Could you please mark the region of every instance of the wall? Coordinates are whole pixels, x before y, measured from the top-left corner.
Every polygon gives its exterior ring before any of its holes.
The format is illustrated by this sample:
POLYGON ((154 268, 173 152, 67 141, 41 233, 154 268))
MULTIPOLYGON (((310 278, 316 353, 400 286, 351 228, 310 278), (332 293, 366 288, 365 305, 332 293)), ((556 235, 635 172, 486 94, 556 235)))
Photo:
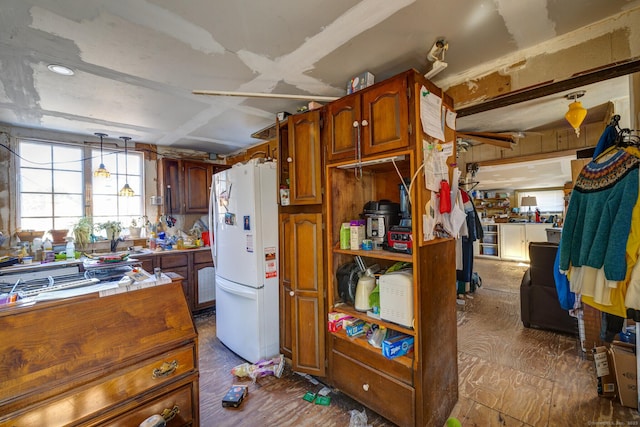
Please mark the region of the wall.
POLYGON ((540 44, 519 51, 513 54, 481 64, 462 73, 433 81, 441 87, 447 88, 446 92, 454 98, 456 109, 480 103, 486 100, 547 82, 563 80, 590 70, 594 70, 613 64, 640 57, 640 9, 636 8, 611 17, 540 44))

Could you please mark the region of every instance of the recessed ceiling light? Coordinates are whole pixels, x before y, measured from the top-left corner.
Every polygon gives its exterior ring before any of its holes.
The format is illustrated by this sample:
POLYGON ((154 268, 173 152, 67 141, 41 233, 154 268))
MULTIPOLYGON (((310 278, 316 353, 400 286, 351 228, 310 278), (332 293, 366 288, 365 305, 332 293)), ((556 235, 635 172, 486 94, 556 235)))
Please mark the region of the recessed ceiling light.
POLYGON ((47 66, 49 70, 55 73, 66 76, 70 76, 75 74, 73 70, 65 66, 56 64, 51 64, 47 66))

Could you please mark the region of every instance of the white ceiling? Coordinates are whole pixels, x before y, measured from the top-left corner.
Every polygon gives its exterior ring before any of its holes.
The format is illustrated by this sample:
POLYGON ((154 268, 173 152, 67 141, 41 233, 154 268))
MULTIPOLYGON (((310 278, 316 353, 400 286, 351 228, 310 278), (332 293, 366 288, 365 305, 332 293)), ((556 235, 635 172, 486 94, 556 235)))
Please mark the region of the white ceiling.
MULTIPOLYGON (((249 135, 273 123, 276 111, 295 112, 301 101, 197 96, 190 91, 198 89, 342 96, 349 78, 368 69, 379 81, 411 67, 426 72, 429 66, 425 56, 436 39, 444 36, 450 44, 445 59, 449 66, 435 79, 451 79, 475 66, 540 43, 639 5, 637 0, 526 0, 454 0, 446 1, 424 0, 234 0, 192 0, 188 2, 165 0, 0 0, 0 124, 77 133, 95 139, 94 132, 106 132, 114 141, 121 135, 133 137, 133 141, 226 154, 260 142, 249 135), (57 76, 46 69, 55 62, 75 69, 73 77, 57 76)), ((520 129, 531 124, 501 123, 499 127, 520 129)), ((466 118, 458 125, 467 127, 466 118)))

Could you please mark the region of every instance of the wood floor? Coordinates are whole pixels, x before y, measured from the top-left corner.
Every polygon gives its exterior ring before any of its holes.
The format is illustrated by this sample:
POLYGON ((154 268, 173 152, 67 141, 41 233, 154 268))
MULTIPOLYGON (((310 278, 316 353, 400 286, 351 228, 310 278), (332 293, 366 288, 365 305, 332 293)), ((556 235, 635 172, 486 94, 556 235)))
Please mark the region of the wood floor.
MULTIPOLYGON (((458 308, 458 344, 459 400, 451 415, 459 419, 463 426, 619 426, 640 425, 640 414, 634 409, 622 407, 618 402, 597 396, 593 362, 584 358, 580 351, 577 338, 552 332, 524 328, 520 322, 519 283, 526 267, 515 263, 476 259, 474 270, 482 276, 483 286, 465 300, 465 305, 458 308)), ((313 378, 299 375, 287 368, 282 378, 264 377, 255 383, 234 377, 229 370, 243 361, 220 343, 215 336, 215 316, 213 312, 206 312, 195 317, 199 335, 200 367, 200 422, 203 427, 218 426, 349 426, 352 411, 365 411, 369 424, 376 427, 394 425, 341 393, 332 390, 330 406, 317 405, 301 399, 307 391, 318 392, 325 386, 313 378), (222 408, 221 399, 232 384, 249 384, 249 395, 238 409, 222 408)))

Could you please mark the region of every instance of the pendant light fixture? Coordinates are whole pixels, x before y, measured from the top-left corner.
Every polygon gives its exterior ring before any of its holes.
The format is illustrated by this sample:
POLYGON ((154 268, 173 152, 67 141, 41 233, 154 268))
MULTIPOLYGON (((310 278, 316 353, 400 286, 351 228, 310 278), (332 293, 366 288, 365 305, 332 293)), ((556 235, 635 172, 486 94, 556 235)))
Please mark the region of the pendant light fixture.
POLYGON ((119 137, 124 140, 125 144, 125 183, 121 190, 119 191, 119 195, 122 196, 130 197, 134 196, 134 192, 131 188, 128 183, 128 162, 127 157, 128 157, 127 153, 128 153, 127 149, 128 141, 132 138, 128 137, 123 136, 119 137))
POLYGON ((110 178, 110 173, 105 167, 103 160, 103 137, 109 136, 107 134, 103 133, 95 133, 96 136, 100 137, 100 157, 101 161, 98 169, 94 171, 94 177, 106 178, 110 178))
POLYGON ((573 102, 569 105, 569 109, 565 115, 566 120, 567 120, 575 131, 577 137, 581 136, 580 135, 580 127, 585 118, 587 114, 587 110, 583 107, 581 102, 576 100, 581 97, 585 95, 585 91, 582 90, 570 93, 565 97, 569 100, 573 100, 573 102))

